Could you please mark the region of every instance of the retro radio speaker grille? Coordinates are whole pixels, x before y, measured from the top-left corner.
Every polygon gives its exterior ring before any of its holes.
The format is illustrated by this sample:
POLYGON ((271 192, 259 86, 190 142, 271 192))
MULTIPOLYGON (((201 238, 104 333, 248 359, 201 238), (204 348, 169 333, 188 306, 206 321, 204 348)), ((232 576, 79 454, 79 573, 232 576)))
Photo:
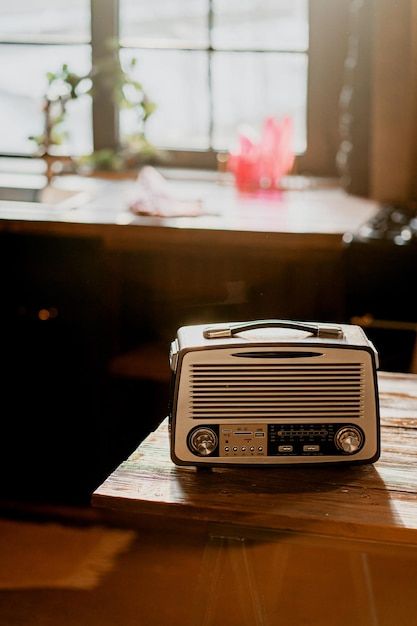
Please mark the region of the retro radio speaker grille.
POLYGON ((335 417, 351 417, 360 418, 363 412, 363 365, 359 363, 343 364, 331 363, 327 365, 305 364, 292 365, 280 364, 233 364, 209 363, 207 364, 191 364, 190 381, 190 416, 199 419, 210 419, 214 416, 221 418, 266 418, 277 416, 290 420, 294 417, 316 418, 318 414, 335 417))
POLYGON ((172 407, 170 418, 171 440, 171 456, 177 464, 205 465, 240 464, 284 464, 330 462, 372 462, 379 456, 379 417, 376 372, 377 366, 377 352, 359 327, 268 320, 259 322, 210 327, 192 326, 181 328, 171 348, 171 365, 173 370, 172 407), (252 333, 260 328, 267 330, 261 336, 252 333))

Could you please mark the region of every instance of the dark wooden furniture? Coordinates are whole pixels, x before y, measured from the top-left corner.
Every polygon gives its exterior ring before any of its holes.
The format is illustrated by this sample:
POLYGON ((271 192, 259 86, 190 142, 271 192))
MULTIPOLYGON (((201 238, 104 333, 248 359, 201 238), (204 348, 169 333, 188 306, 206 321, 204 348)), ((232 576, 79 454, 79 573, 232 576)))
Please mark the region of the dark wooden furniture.
POLYGON ((84 187, 90 195, 89 203, 72 210, 63 210, 39 206, 35 212, 29 205, 0 203, 0 232, 36 236, 98 238, 116 274, 119 293, 113 295, 119 306, 120 351, 125 352, 149 338, 169 342, 179 325, 221 319, 247 319, 265 317, 332 320, 343 320, 345 310, 345 297, 342 235, 347 231, 354 231, 377 210, 376 202, 349 196, 338 188, 314 189, 314 184, 305 179, 294 179, 300 188, 277 195, 260 197, 238 195, 232 185, 196 178, 180 179, 170 180, 174 194, 202 198, 208 214, 197 217, 162 218, 134 216, 127 208, 127 202, 134 192, 134 181, 68 180, 68 186, 84 187))
POLYGON ((93 505, 100 508, 112 522, 140 529, 139 540, 143 547, 143 559, 138 565, 137 592, 143 594, 143 623, 163 623, 168 613, 171 624, 261 625, 310 623, 316 626, 342 626, 350 624, 392 626, 415 623, 417 604, 415 585, 417 570, 417 376, 381 373, 379 377, 382 424, 382 456, 376 464, 362 467, 250 469, 225 468, 206 471, 175 467, 169 459, 168 435, 165 421, 93 494, 93 505))
POLYGON ((89 193, 88 203, 72 209, 26 203, 0 202, 0 246, 3 305, 0 312, 4 341, 0 364, 4 398, 12 412, 5 425, 6 454, 4 468, 19 457, 13 479, 7 482, 8 498, 27 493, 36 498, 69 497, 70 490, 88 500, 90 492, 132 449, 134 442, 150 433, 167 409, 169 377, 168 360, 169 344, 180 325, 207 321, 280 317, 285 318, 339 320, 343 318, 343 232, 357 228, 375 209, 375 203, 351 197, 337 189, 290 191, 267 199, 237 196, 234 187, 205 180, 171 180, 177 194, 204 198, 209 215, 192 218, 136 217, 126 208, 134 182, 67 178, 56 182, 89 193))
POLYGON ((13 498, 17 497, 51 499, 54 493, 65 493, 68 501, 93 488, 103 474, 97 471, 104 461, 103 442, 96 433, 106 425, 105 403, 102 394, 106 372, 106 361, 112 353, 112 322, 107 301, 109 287, 105 279, 105 257, 102 244, 98 238, 33 236, 23 233, 0 233, 0 278, 3 292, 0 318, 2 333, 0 362, 1 384, 1 398, 3 403, 1 468, 3 476, 8 476, 3 485, 2 497, 13 498))

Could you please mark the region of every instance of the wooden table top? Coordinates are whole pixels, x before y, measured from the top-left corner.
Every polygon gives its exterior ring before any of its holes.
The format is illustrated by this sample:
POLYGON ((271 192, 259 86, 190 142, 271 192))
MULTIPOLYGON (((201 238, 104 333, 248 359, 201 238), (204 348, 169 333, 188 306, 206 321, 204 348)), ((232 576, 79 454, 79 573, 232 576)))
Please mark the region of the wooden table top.
POLYGON ((307 247, 334 249, 341 246, 342 236, 346 231, 355 231, 377 211, 378 204, 371 200, 352 196, 339 188, 296 187, 277 194, 257 196, 239 194, 232 184, 219 184, 214 176, 205 179, 187 172, 187 180, 175 171, 164 171, 174 197, 193 199, 200 199, 204 208, 204 214, 194 217, 158 217, 134 215, 128 208, 129 201, 135 197, 135 181, 99 180, 73 176, 58 178, 55 184, 65 190, 76 189, 86 195, 87 200, 78 207, 70 208, 27 202, 0 201, 0 231, 23 233, 100 237, 109 248, 135 249, 139 245, 143 248, 159 245, 188 245, 190 241, 220 245, 260 245, 274 249, 278 245, 292 248, 307 247))
POLYGON ((93 494, 93 505, 107 510, 115 520, 124 518, 137 525, 157 524, 168 529, 176 525, 184 531, 201 526, 221 525, 247 532, 251 530, 274 532, 288 531, 303 534, 339 537, 349 539, 417 545, 417 375, 379 373, 382 438, 382 452, 380 460, 372 465, 334 467, 260 468, 217 468, 211 471, 198 471, 193 468, 176 467, 170 460, 166 419, 139 447, 93 494))

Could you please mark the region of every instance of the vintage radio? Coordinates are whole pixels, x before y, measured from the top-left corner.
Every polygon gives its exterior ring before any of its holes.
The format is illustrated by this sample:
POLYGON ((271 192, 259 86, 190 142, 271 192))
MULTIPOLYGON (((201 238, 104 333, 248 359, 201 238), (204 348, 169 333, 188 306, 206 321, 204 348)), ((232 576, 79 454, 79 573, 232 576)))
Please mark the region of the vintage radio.
POLYGON ((171 346, 170 361, 173 374, 170 414, 171 457, 176 464, 202 466, 308 464, 327 463, 370 463, 377 460, 380 452, 379 409, 376 372, 378 365, 378 354, 359 326, 275 320, 263 320, 252 322, 188 326, 180 328, 171 346))

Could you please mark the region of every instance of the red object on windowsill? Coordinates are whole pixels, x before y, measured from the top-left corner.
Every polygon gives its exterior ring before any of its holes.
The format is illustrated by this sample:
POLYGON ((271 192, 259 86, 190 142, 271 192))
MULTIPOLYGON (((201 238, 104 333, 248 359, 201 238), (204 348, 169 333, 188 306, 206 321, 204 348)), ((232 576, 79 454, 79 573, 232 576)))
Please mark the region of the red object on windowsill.
POLYGON ((294 161, 293 138, 293 122, 291 117, 285 117, 280 121, 272 117, 267 117, 264 123, 261 136, 259 142, 254 142, 246 134, 239 134, 239 152, 231 153, 228 158, 228 170, 234 174, 236 187, 241 191, 246 192, 266 191, 270 190, 275 191, 280 190, 280 182, 282 177, 292 169, 294 161))

